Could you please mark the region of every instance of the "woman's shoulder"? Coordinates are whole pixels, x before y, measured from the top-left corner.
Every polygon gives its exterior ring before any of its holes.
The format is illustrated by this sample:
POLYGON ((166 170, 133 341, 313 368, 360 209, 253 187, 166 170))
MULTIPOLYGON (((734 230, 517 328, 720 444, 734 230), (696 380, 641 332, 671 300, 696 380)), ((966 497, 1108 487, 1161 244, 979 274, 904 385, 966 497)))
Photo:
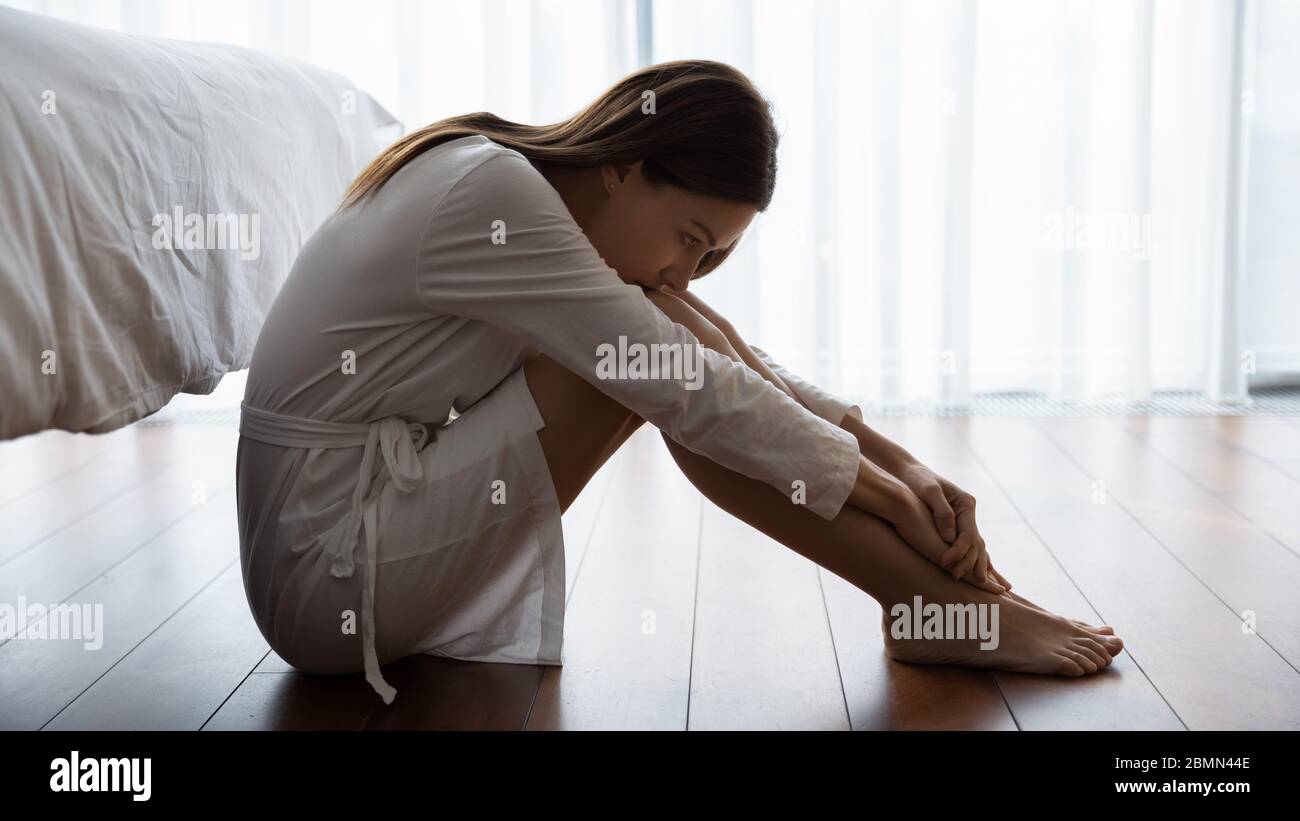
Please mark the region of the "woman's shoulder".
POLYGON ((421 226, 434 217, 443 227, 465 219, 477 223, 485 209, 494 212, 506 211, 520 218, 537 210, 554 211, 560 196, 544 177, 523 154, 481 135, 470 135, 449 140, 422 152, 402 166, 376 194, 376 209, 371 213, 376 219, 391 220, 396 213, 408 215, 421 226))
POLYGON ((480 134, 454 141, 466 140, 464 149, 468 160, 465 178, 473 176, 472 182, 478 186, 501 187, 520 193, 553 191, 546 179, 524 154, 480 134))
POLYGON ((475 220, 485 210, 525 220, 538 217, 569 216, 563 200, 547 179, 524 154, 480 134, 449 141, 438 148, 448 148, 450 153, 441 177, 446 186, 439 210, 449 217, 451 213, 474 214, 475 220))
POLYGON ((562 196, 546 177, 523 153, 482 136, 457 139, 452 150, 458 152, 456 179, 440 179, 437 184, 447 186, 440 193, 419 240, 419 262, 423 270, 447 269, 465 270, 484 261, 499 267, 506 258, 515 259, 522 271, 544 254, 548 264, 559 266, 595 267, 603 264, 571 214, 562 196))
POLYGON ((410 176, 434 175, 454 186, 473 176, 475 183, 500 178, 512 178, 521 185, 546 180, 522 153, 492 140, 484 135, 475 134, 446 141, 424 152, 408 163, 409 170, 416 172, 410 176))

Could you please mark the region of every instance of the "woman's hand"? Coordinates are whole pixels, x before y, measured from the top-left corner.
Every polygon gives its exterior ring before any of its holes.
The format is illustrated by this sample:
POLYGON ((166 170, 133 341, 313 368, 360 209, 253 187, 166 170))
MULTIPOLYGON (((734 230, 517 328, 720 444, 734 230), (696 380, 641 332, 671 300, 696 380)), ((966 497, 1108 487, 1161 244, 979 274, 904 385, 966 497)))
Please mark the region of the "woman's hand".
POLYGON ((975 581, 982 584, 991 577, 1008 590, 1013 586, 991 564, 983 537, 979 533, 975 518, 975 500, 973 496, 918 462, 912 461, 895 469, 894 474, 913 494, 925 504, 937 530, 951 546, 937 562, 959 580, 972 570, 975 581))
POLYGON ((996 594, 1004 593, 1007 589, 994 570, 981 579, 974 573, 967 573, 969 566, 964 569, 958 566, 976 553, 970 549, 973 540, 970 533, 960 531, 956 541, 951 545, 940 538, 939 531, 935 529, 932 510, 917 495, 909 490, 905 500, 892 523, 899 534, 907 543, 927 558, 952 573, 954 579, 963 580, 972 585, 996 594))
MULTIPOLYGON (((899 478, 876 465, 864 456, 860 456, 858 479, 848 501, 856 506, 889 522, 904 541, 928 559, 946 569, 952 564, 965 561, 965 557, 970 553, 971 535, 960 530, 966 520, 956 516, 958 535, 956 542, 951 546, 943 540, 935 526, 934 516, 926 503, 899 478)), ((957 578, 993 593, 1003 593, 1008 589, 990 574, 979 580, 975 575, 950 571, 957 578)))

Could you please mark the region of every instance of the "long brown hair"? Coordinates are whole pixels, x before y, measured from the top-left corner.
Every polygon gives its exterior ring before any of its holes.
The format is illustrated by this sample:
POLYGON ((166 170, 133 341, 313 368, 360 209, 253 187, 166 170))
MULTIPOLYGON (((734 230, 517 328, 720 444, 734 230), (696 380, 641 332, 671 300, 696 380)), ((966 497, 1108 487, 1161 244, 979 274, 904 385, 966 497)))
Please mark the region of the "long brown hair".
MULTIPOLYGON (((478 134, 516 151, 532 161, 570 167, 591 167, 643 160, 643 173, 652 184, 670 184, 695 193, 750 204, 762 212, 770 204, 775 186, 778 136, 767 101, 743 73, 726 63, 703 60, 682 60, 662 63, 640 69, 613 85, 583 110, 563 122, 539 126, 514 123, 485 111, 442 119, 403 136, 381 154, 357 177, 345 194, 341 209, 370 197, 410 160, 445 141, 478 134)), ((700 262, 697 277, 715 269, 733 248, 711 250, 700 262)))

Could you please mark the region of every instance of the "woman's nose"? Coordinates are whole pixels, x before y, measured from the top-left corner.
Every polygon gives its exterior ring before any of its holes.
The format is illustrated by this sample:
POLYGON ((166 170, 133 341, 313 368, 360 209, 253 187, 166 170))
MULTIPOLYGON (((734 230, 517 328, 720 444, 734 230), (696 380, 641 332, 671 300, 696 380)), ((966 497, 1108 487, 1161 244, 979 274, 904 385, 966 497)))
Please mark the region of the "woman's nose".
POLYGON ((665 279, 671 289, 678 291, 685 291, 689 285, 690 276, 681 268, 666 272, 665 279))

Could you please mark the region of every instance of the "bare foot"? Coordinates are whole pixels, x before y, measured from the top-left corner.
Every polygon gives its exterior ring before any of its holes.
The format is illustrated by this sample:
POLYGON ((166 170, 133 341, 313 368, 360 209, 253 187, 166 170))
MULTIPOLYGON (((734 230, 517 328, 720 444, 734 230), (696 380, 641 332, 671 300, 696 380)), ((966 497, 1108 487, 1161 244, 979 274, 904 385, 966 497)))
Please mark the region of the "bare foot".
POLYGON ((893 659, 909 663, 950 664, 1028 673, 1074 676, 1088 675, 1104 669, 1123 648, 1122 640, 1095 627, 1048 612, 1013 594, 995 595, 959 582, 949 585, 936 580, 936 588, 929 597, 921 590, 923 604, 998 604, 997 645, 982 650, 980 638, 894 638, 890 607, 883 608, 882 623, 886 652, 893 659))
MULTIPOLYGON (((1071 623, 1085 628, 1095 633, 1106 635, 1114 635, 1114 628, 1106 624, 1100 627, 1095 627, 1078 620, 1072 619, 1068 619, 1071 623)), ((1013 592, 1008 591, 1005 595, 1027 606, 1048 613, 1052 612, 1013 592)))

